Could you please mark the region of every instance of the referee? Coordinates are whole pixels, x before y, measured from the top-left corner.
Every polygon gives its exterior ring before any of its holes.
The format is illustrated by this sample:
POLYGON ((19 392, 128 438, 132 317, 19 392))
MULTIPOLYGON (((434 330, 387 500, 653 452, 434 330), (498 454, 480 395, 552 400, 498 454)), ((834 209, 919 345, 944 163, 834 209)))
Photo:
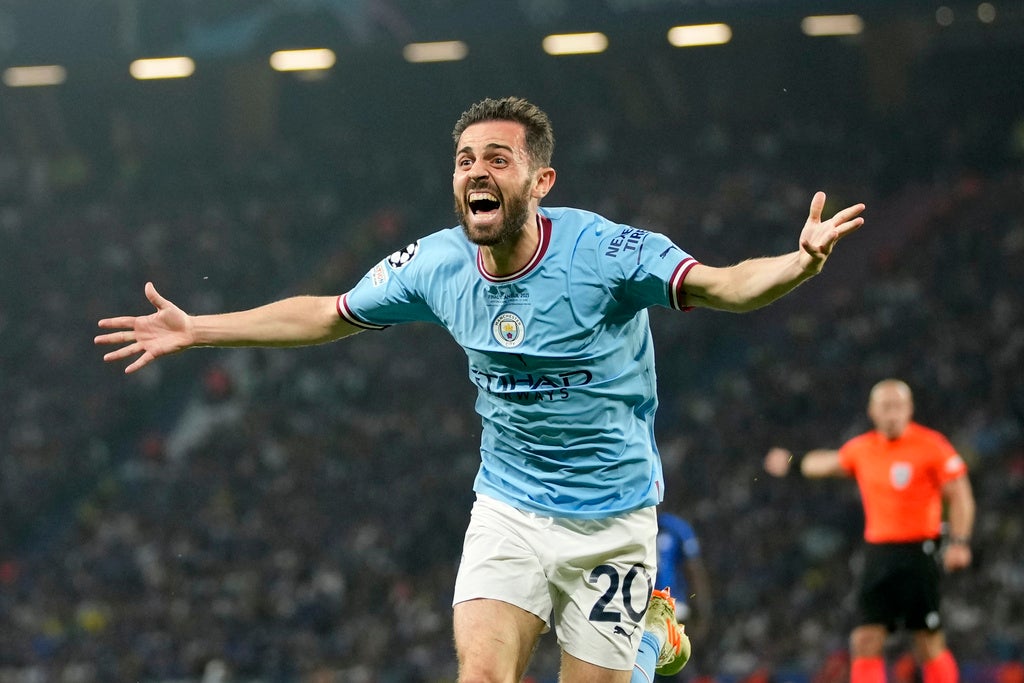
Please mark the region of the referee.
MULTIPOLYGON (((859 592, 860 623, 851 631, 851 683, 886 683, 884 648, 887 634, 903 627, 913 633, 914 654, 921 667, 924 683, 958 683, 958 665, 947 647, 940 614, 939 565, 943 504, 948 505, 948 532, 940 560, 946 572, 967 568, 972 560, 970 541, 975 515, 975 503, 965 464, 945 435, 914 422, 912 390, 902 380, 886 379, 872 387, 867 411, 875 429, 849 440, 838 450, 813 449, 800 460, 800 472, 806 477, 851 476, 857 480, 865 515, 865 564, 859 592)), ((784 448, 774 448, 766 455, 765 470, 778 477, 789 472, 792 454, 784 448)))

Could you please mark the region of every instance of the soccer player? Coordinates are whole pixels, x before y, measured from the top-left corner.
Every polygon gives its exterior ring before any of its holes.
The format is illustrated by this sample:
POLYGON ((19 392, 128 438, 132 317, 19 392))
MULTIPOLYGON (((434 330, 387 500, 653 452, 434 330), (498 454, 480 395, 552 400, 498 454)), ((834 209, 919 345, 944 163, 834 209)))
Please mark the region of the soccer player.
POLYGON ((296 296, 247 310, 213 315, 189 316, 146 283, 145 292, 156 313, 103 319, 95 343, 124 345, 104 355, 107 362, 135 357, 124 371, 134 372, 165 355, 200 346, 297 346, 337 340, 359 332, 417 320, 444 326, 467 354, 469 379, 478 389, 476 409, 482 419, 481 464, 474 484, 475 498, 454 591, 453 623, 460 681, 518 681, 525 671, 538 638, 554 624, 562 652, 561 679, 564 683, 621 683, 651 679, 651 669, 673 674, 689 657, 689 642, 672 615, 671 595, 652 594, 655 569, 656 506, 664 494, 662 467, 652 431, 658 399, 647 307, 662 306, 682 310, 698 306, 743 312, 769 304, 819 272, 838 240, 863 225, 863 204, 853 205, 822 221, 825 194, 816 192, 793 252, 722 267, 703 265, 663 235, 614 222, 580 209, 539 207, 554 184, 552 127, 545 113, 528 101, 512 97, 479 101, 462 114, 454 128, 453 198, 461 225, 435 232, 381 260, 350 290, 338 296, 296 296))
MULTIPOLYGON (((924 683, 956 683, 959 677, 957 664, 947 646, 940 614, 940 575, 938 563, 944 502, 948 507, 948 532, 940 558, 946 572, 968 567, 972 559, 970 542, 975 513, 975 503, 965 463, 945 436, 914 421, 912 392, 906 382, 888 378, 876 384, 870 392, 867 411, 875 429, 847 441, 839 450, 813 449, 800 460, 799 469, 805 477, 852 476, 857 480, 865 516, 865 563, 859 593, 859 623, 850 634, 851 683, 885 683, 884 645, 888 633, 901 626, 913 632, 913 652, 921 667, 924 683)), ((792 453, 782 448, 772 448, 765 458, 765 470, 778 477, 789 472, 792 453)))
POLYGON ((691 524, 681 516, 662 510, 658 515, 657 553, 657 571, 655 586, 668 586, 674 596, 677 621, 687 624, 687 634, 694 638, 703 637, 709 628, 712 611, 712 605, 709 576, 702 557, 700 542, 691 524), (696 619, 689 619, 694 612, 691 602, 696 606, 696 619))

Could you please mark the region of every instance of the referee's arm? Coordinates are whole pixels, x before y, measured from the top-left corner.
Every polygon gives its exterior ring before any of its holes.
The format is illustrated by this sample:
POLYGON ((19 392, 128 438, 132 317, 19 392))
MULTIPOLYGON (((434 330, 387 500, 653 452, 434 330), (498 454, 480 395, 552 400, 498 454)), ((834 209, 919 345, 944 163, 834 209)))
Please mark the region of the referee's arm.
POLYGON ((945 483, 942 488, 943 499, 947 503, 949 532, 946 541, 946 546, 943 556, 943 562, 947 572, 965 568, 972 562, 971 539, 976 511, 976 505, 968 475, 964 475, 945 483))
POLYGON ((844 477, 849 475, 841 466, 839 451, 831 449, 816 449, 808 452, 800 461, 799 465, 801 474, 807 478, 844 477))
POLYGON ((764 458, 764 469, 773 476, 784 477, 795 467, 806 478, 844 477, 849 475, 840 465, 839 451, 827 449, 817 449, 810 451, 802 457, 796 456, 788 449, 780 447, 772 447, 764 458))

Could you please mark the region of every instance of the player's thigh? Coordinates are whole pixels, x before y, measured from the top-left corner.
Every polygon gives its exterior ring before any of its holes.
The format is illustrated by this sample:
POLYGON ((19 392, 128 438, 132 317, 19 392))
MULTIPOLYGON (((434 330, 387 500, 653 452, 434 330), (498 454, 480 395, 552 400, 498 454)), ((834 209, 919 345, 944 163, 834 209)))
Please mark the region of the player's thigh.
POLYGON ((456 579, 452 605, 475 599, 495 600, 513 605, 546 621, 551 614, 552 604, 546 573, 542 561, 543 548, 549 545, 543 527, 550 526, 550 522, 524 513, 496 500, 480 496, 473 507, 463 546, 462 557, 456 579))
POLYGON ((601 667, 581 660, 563 651, 561 663, 560 683, 629 683, 633 671, 626 671, 601 667))
POLYGON ((624 671, 632 669, 644 629, 644 618, 653 586, 656 557, 655 541, 657 526, 654 508, 647 508, 613 518, 587 521, 560 520, 554 527, 556 552, 548 573, 555 588, 555 617, 558 640, 564 652, 575 658, 601 668, 624 671))
POLYGON ((457 603, 453 610, 453 623, 455 644, 459 665, 459 680, 479 680, 516 682, 520 680, 525 671, 537 641, 545 626, 544 621, 527 611, 500 600, 484 599, 473 599, 457 603))

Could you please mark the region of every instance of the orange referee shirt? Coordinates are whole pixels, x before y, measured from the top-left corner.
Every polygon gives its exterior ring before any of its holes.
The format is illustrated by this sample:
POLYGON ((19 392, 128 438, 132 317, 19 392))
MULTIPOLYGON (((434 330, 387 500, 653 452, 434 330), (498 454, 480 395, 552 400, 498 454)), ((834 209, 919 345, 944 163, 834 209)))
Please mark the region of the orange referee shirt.
POLYGON ((874 430, 853 438, 839 449, 840 463, 844 470, 856 478, 861 495, 865 518, 864 539, 873 543, 906 542, 938 537, 941 531, 942 511, 941 489, 944 484, 966 474, 966 465, 947 438, 936 431, 912 422, 898 439, 891 440, 874 430))

